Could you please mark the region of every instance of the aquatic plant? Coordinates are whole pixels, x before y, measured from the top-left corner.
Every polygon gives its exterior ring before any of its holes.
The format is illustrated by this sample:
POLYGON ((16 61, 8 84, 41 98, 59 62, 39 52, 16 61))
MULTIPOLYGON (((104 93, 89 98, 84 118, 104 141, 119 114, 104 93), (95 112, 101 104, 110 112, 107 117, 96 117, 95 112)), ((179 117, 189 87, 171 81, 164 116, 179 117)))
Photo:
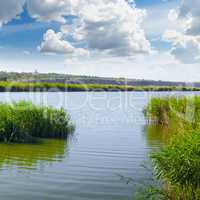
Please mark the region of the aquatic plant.
POLYGON ((69 115, 62 109, 55 109, 50 107, 40 106, 35 105, 30 102, 21 101, 13 104, 0 103, 0 141, 5 142, 33 142, 37 138, 66 138, 69 134, 73 132, 74 128, 71 122, 69 115))
POLYGON ((195 96, 187 97, 183 96, 179 97, 174 96, 170 97, 153 97, 145 110, 145 114, 148 119, 151 123, 154 123, 159 124, 165 126, 170 126, 175 125, 176 127, 180 127, 184 129, 188 127, 189 129, 192 128, 198 128, 200 125, 200 96, 195 96))
POLYGON ((185 87, 179 86, 181 87, 167 86, 139 86, 121 85, 101 84, 73 84, 68 84, 57 82, 51 83, 53 82, 18 82, 0 81, 0 92, 10 91, 11 92, 15 92, 38 91, 42 92, 49 91, 53 92, 58 91, 67 91, 71 92, 84 91, 200 91, 200 88, 189 87, 185 87))
MULTIPOLYGON (((196 200, 200 199, 200 129, 200 97, 196 96, 184 97, 185 96, 178 97, 172 96, 174 97, 153 97, 145 110, 145 114, 149 121, 151 128, 151 124, 160 125, 163 129, 167 129, 167 131, 172 136, 168 136, 169 140, 159 152, 152 153, 151 157, 157 179, 162 180, 164 184, 158 190, 164 195, 162 199, 179 200, 196 200)), ((164 135, 166 132, 162 131, 164 135)))
POLYGON ((165 181, 170 189, 168 193, 174 196, 174 199, 195 200, 200 199, 200 131, 193 131, 182 135, 177 138, 175 135, 168 146, 164 147, 160 152, 152 153, 151 157, 153 161, 157 178, 165 181))

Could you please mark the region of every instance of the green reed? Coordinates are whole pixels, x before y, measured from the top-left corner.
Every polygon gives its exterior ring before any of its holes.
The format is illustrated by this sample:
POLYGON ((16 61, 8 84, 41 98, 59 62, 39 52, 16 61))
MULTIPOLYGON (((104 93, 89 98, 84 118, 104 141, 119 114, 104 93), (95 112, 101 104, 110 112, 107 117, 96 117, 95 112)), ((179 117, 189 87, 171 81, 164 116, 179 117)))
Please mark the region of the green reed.
POLYGON ((165 130, 166 126, 171 133, 171 138, 168 143, 159 151, 152 154, 151 157, 155 171, 155 174, 158 179, 163 181, 163 187, 158 190, 162 195, 162 199, 181 200, 196 200, 200 199, 200 96, 185 97, 158 97, 152 98, 145 111, 146 116, 150 122, 156 124, 161 125, 165 130))
POLYGON ((153 97, 145 110, 146 117, 147 117, 149 121, 160 125, 164 125, 164 126, 168 125, 172 126, 174 123, 176 127, 179 125, 183 125, 185 130, 187 126, 190 128, 199 128, 200 124, 200 96, 196 96, 188 97, 183 96, 181 97, 153 97))
POLYGON ((35 105, 30 102, 21 101, 13 104, 0 103, 0 142, 33 142, 37 138, 66 138, 69 134, 73 132, 74 128, 71 122, 69 115, 62 109, 55 109, 50 107, 40 106, 35 105))
POLYGON ((179 86, 181 87, 175 86, 138 86, 122 85, 102 84, 86 84, 82 83, 78 84, 74 84, 54 82, 14 82, 0 81, 0 92, 10 91, 13 92, 37 91, 70 91, 74 92, 79 91, 200 91, 200 88, 190 87, 185 87, 179 86))
POLYGON ((162 179, 168 185, 165 188, 166 193, 170 197, 169 199, 197 200, 200 199, 200 131, 193 131, 182 135, 177 138, 175 135, 171 140, 170 144, 163 148, 160 152, 154 153, 151 156, 155 169, 155 174, 158 179, 162 179))

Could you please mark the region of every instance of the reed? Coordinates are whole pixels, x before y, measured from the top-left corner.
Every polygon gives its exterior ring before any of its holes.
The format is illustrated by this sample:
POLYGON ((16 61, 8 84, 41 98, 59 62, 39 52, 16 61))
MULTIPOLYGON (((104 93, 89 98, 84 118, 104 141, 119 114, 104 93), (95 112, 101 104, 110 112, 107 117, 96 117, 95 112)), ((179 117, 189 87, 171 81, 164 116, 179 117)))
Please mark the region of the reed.
POLYGON ((74 128, 71 122, 69 115, 62 109, 54 109, 50 107, 40 106, 33 105, 31 102, 20 101, 20 102, 12 104, 0 103, 0 142, 15 142, 20 143, 33 142, 37 138, 66 138, 69 134, 73 132, 74 128))
POLYGON ((153 123, 165 126, 170 126, 175 125, 176 127, 180 126, 184 129, 199 128, 200 126, 200 96, 185 97, 185 96, 178 97, 173 96, 173 97, 153 97, 145 110, 145 114, 148 119, 150 123, 153 123))
POLYGON ((200 128, 200 96, 193 96, 191 97, 172 97, 152 98, 145 111, 146 116, 149 120, 149 122, 160 125, 164 128, 168 127, 171 133, 171 137, 168 144, 167 144, 159 151, 152 154, 151 158, 153 162, 154 169, 157 179, 163 181, 163 187, 157 191, 163 194, 163 199, 178 200, 200 200, 200 128))
POLYGON ((167 86, 140 86, 120 85, 99 84, 68 84, 56 82, 16 82, 0 81, 0 92, 7 92, 5 91, 14 92, 21 92, 34 91, 32 92, 38 91, 42 92, 51 91, 75 92, 80 91, 200 91, 200 88, 190 87, 185 87, 179 86, 181 87, 167 86))
POLYGON ((163 180, 166 185, 164 187, 165 192, 170 198, 168 199, 199 200, 200 198, 200 173, 199 169, 200 169, 200 131, 192 131, 192 132, 179 136, 178 139, 176 135, 171 141, 170 144, 163 148, 160 152, 154 153, 151 156, 155 169, 155 173, 157 178, 163 180))

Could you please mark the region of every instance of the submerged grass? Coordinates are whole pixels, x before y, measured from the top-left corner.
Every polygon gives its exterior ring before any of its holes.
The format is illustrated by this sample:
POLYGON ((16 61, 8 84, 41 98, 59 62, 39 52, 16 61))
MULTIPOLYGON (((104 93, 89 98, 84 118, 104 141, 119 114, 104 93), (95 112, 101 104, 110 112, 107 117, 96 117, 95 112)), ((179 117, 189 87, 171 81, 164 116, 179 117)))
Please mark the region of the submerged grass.
POLYGON ((4 142, 8 143, 10 142, 23 143, 32 142, 36 141, 36 138, 67 138, 68 134, 73 132, 74 127, 71 122, 69 115, 62 109, 54 109, 50 107, 38 106, 34 105, 30 102, 21 101, 13 104, 0 103, 0 142, 4 142))
POLYGON ((162 180, 164 185, 158 190, 161 195, 162 193, 162 199, 179 200, 200 200, 200 96, 193 96, 191 97, 172 97, 152 98, 150 102, 145 111, 146 116, 151 123, 160 125, 164 128, 170 128, 171 134, 171 138, 168 143, 159 151, 152 154, 151 157, 155 171, 155 174, 158 180, 162 180))

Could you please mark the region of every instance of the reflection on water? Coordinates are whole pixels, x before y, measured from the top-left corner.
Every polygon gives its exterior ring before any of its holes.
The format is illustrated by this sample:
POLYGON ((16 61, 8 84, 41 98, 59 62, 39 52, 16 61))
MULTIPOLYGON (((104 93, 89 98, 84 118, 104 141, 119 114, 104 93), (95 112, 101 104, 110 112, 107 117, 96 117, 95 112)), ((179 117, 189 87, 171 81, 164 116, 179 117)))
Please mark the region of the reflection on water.
POLYGON ((0 168, 15 167, 26 169, 36 169, 38 165, 42 163, 43 161, 46 164, 53 162, 60 161, 64 158, 67 147, 67 144, 65 140, 50 140, 45 139, 39 144, 0 144, 0 168))
POLYGON ((160 130, 154 127, 146 127, 147 134, 143 132, 146 122, 143 111, 151 96, 160 95, 167 95, 167 93, 144 93, 140 92, 120 93, 111 92, 103 93, 83 93, 78 93, 0 93, 0 101, 9 101, 29 100, 41 105, 43 101, 42 97, 46 95, 46 104, 55 107, 59 107, 58 97, 62 96, 62 100, 67 102, 62 105, 70 114, 76 126, 76 130, 73 136, 75 140, 70 141, 69 147, 64 140, 46 140, 43 144, 35 145, 6 145, 0 144, 0 200, 80 200, 134 200, 133 193, 138 189, 136 185, 144 185, 145 181, 151 177, 151 170, 144 168, 144 164, 148 158, 152 149, 157 148, 167 140, 167 134, 161 134, 160 130), (133 178, 134 184, 126 184, 126 181, 121 180, 120 176, 133 178))

